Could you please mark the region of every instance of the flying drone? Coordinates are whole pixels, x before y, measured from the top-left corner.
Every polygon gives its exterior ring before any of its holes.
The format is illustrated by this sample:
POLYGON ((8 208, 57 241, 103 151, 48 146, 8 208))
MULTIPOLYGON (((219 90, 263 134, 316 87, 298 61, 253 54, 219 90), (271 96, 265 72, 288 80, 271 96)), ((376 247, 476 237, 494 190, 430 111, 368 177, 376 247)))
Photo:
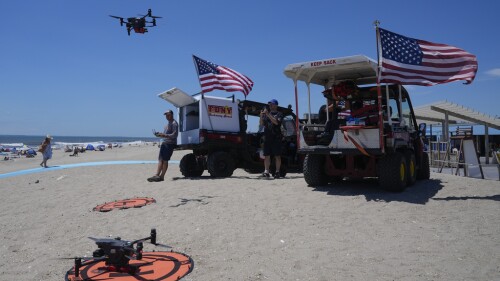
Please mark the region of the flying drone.
POLYGON ((119 237, 113 238, 88 238, 94 241, 98 248, 93 252, 92 257, 85 257, 63 258, 64 259, 74 259, 74 268, 70 269, 66 274, 66 281, 87 280, 128 280, 138 278, 141 280, 177 280, 188 274, 193 269, 193 262, 190 257, 180 253, 155 251, 151 252, 143 252, 144 242, 148 241, 155 246, 172 247, 156 243, 156 229, 151 229, 150 236, 145 238, 132 241, 123 240, 119 237), (174 277, 178 279, 170 279, 174 277))
POLYGON ((124 23, 125 23, 128 35, 130 36, 131 31, 132 29, 137 33, 143 34, 147 32, 148 32, 147 26, 148 27, 152 27, 156 26, 156 19, 161 17, 152 15, 151 9, 148 9, 148 13, 145 15, 140 15, 140 17, 130 17, 125 20, 123 17, 120 17, 111 15, 109 16, 120 20, 120 24, 122 27, 124 23), (148 17, 152 19, 151 21, 147 21, 146 18, 148 17), (147 24, 153 24, 151 25, 145 25, 147 24))

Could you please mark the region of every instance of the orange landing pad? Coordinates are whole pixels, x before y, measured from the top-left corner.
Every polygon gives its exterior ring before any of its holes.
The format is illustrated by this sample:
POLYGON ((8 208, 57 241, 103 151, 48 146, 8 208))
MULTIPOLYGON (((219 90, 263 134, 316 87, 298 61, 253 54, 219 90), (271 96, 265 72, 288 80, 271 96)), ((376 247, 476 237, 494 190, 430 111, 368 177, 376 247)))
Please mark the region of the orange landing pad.
POLYGON ((91 281, 97 280, 118 281, 148 281, 152 280, 161 281, 179 280, 191 272, 194 266, 194 263, 191 258, 181 253, 173 252, 144 252, 141 260, 130 260, 130 266, 139 266, 137 270, 133 275, 124 272, 110 271, 104 261, 99 261, 89 260, 84 262, 80 268, 79 277, 75 277, 74 267, 67 272, 65 279, 67 281, 80 281, 84 280, 91 281))
POLYGON ((106 212, 110 211, 114 209, 118 209, 139 208, 149 204, 155 203, 157 201, 153 198, 139 197, 137 198, 125 199, 112 202, 105 203, 97 206, 92 209, 95 211, 106 212))

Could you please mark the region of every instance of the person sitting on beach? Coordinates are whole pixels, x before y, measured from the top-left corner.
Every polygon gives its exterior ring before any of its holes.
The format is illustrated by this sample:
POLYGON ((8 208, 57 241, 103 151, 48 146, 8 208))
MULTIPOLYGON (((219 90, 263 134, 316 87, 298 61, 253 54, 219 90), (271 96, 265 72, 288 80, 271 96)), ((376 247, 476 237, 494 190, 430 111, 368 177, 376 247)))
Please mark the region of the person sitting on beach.
POLYGON ((73 154, 69 155, 72 156, 78 156, 79 151, 78 147, 75 147, 73 151, 73 154))

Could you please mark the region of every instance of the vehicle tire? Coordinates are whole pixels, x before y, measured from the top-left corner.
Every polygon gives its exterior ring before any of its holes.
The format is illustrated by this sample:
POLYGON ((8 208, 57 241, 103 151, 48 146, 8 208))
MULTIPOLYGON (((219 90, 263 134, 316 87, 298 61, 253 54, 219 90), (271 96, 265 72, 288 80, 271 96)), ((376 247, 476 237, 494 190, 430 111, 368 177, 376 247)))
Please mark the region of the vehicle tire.
POLYGON ((377 165, 378 170, 379 182, 380 186, 386 190, 398 192, 402 191, 406 188, 407 184, 407 163, 402 153, 397 152, 395 153, 387 154, 381 159, 379 161, 377 165))
POLYGON ((408 149, 405 153, 405 158, 407 165, 407 186, 411 186, 412 185, 416 182, 417 176, 417 167, 415 155, 413 151, 409 150, 408 149))
POLYGON ((328 184, 328 178, 324 170, 325 159, 326 155, 311 154, 307 154, 304 159, 303 170, 304 178, 306 182, 309 186, 322 186, 328 184))
POLYGON ((222 151, 218 151, 211 153, 208 157, 208 161, 207 165, 208 171, 212 177, 230 177, 235 169, 235 163, 232 157, 229 153, 222 151))
POLYGON ((420 180, 428 180, 430 177, 430 172, 429 155, 425 152, 423 152, 421 161, 420 166, 417 173, 417 179, 420 180))
POLYGON ((203 173, 203 167, 199 165, 199 164, 196 157, 193 153, 189 153, 189 154, 184 155, 180 162, 179 166, 181 172, 184 177, 200 177, 203 173))

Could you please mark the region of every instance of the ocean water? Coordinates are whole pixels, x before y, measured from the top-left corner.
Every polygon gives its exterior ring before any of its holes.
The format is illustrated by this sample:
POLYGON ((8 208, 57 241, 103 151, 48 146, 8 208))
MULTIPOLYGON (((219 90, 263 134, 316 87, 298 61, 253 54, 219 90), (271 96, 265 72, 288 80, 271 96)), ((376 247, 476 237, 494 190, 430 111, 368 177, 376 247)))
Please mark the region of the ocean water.
MULTIPOLYGON (((51 137, 53 137, 52 144, 55 144, 59 142, 66 143, 95 143, 99 142, 106 143, 124 143, 128 142, 141 141, 150 142, 159 141, 159 139, 154 137, 128 137, 112 136, 108 137, 96 136, 59 136, 55 135, 51 137)), ((35 147, 41 144, 45 138, 45 136, 18 135, 17 135, 0 135, 0 145, 5 144, 17 144, 21 143, 30 147, 35 147)))

